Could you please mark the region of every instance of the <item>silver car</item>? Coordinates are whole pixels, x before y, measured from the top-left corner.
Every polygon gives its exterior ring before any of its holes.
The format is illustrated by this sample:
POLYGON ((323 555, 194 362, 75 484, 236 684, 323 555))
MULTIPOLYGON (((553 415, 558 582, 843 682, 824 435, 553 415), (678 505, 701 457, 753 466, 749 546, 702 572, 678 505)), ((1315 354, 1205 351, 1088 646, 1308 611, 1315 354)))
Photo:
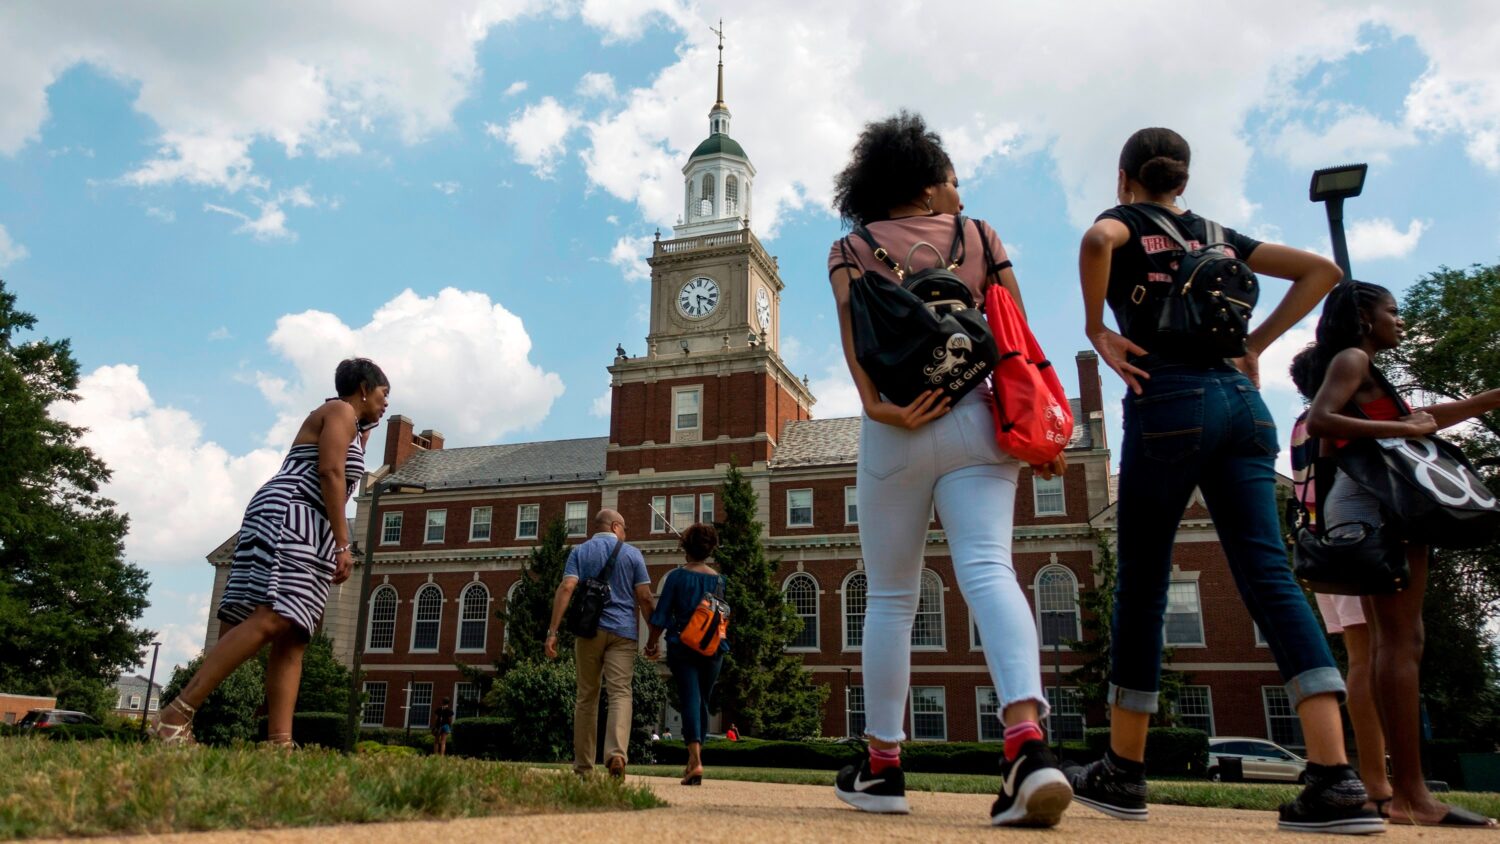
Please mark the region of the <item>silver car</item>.
POLYGON ((1215 782, 1221 780, 1220 759, 1236 757, 1241 760, 1244 779, 1249 780, 1258 780, 1303 783, 1307 764, 1305 759, 1277 744, 1265 739, 1242 737, 1211 737, 1209 741, 1209 760, 1208 777, 1215 782))

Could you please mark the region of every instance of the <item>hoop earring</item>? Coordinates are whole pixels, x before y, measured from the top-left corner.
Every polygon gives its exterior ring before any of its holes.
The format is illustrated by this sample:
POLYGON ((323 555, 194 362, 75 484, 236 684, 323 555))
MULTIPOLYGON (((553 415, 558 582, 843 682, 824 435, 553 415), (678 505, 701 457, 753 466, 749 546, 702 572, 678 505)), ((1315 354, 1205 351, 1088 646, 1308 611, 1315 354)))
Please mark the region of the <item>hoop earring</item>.
POLYGON ((925 207, 928 212, 932 212, 933 208, 932 197, 928 195, 925 199, 925 207))

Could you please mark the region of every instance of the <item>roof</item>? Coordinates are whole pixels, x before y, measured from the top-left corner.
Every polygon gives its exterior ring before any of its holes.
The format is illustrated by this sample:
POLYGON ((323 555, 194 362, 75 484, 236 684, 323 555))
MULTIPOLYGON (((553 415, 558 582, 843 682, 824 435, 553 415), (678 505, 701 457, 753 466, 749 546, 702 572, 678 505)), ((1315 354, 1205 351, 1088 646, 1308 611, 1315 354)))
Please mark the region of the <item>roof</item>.
POLYGON ((748 160, 748 157, 740 144, 728 135, 723 133, 714 133, 698 145, 691 155, 689 159, 718 154, 724 154, 733 155, 748 160))
POLYGON ((496 486, 603 479, 605 472, 608 437, 597 437, 423 451, 414 456, 391 476, 396 482, 422 483, 430 489, 475 486, 496 486))

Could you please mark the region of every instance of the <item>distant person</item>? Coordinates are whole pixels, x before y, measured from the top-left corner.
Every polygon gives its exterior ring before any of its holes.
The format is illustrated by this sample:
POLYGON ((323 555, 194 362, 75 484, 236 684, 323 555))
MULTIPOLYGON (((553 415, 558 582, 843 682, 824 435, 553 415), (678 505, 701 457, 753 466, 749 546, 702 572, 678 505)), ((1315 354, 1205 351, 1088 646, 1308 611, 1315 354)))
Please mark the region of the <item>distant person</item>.
POLYGON ((739 735, 736 725, 731 724, 726 734, 726 739, 731 742, 737 742, 739 739, 739 735))
MULTIPOLYGON (((1121 149, 1117 183, 1118 205, 1101 213, 1082 241, 1079 260, 1087 333, 1099 355, 1127 384, 1118 491, 1118 563, 1110 673, 1110 747, 1103 758, 1084 768, 1069 767, 1076 800, 1118 819, 1147 820, 1145 763, 1150 714, 1157 712, 1165 610, 1171 578, 1174 537, 1194 490, 1200 490, 1211 512, 1233 577, 1281 672, 1289 702, 1301 720, 1309 762, 1301 795, 1280 808, 1279 825, 1283 830, 1359 834, 1384 829, 1345 753, 1340 707, 1345 687, 1324 635, 1288 564, 1276 494, 1276 457, 1279 447, 1274 420, 1259 393, 1259 355, 1315 307, 1341 277, 1340 269, 1324 257, 1285 246, 1262 243, 1190 212, 1179 201, 1189 181, 1190 148, 1178 132, 1152 127, 1132 134, 1121 149), (1175 274, 1189 252, 1222 243, 1216 260, 1245 262, 1254 274, 1293 280, 1274 309, 1236 341, 1221 342, 1220 322, 1180 320, 1188 301, 1175 274), (1102 312, 1108 303, 1121 332, 1108 329, 1102 312)), ((1198 291, 1210 291, 1209 272, 1218 280, 1234 275, 1225 263, 1199 277, 1198 291)))
MULTIPOLYGON (((1355 674, 1368 678, 1359 696, 1361 705, 1379 707, 1380 719, 1353 718, 1360 757, 1373 756, 1371 763, 1362 766, 1365 785, 1372 795, 1390 795, 1389 800, 1375 799, 1378 808, 1389 802, 1388 817, 1392 823, 1424 826, 1495 827, 1496 821, 1437 800, 1428 789, 1422 768, 1422 740, 1419 674, 1424 640, 1422 612, 1429 565, 1428 547, 1408 545, 1411 584, 1399 593, 1358 597, 1318 595, 1329 629, 1341 624, 1349 647, 1351 716, 1356 711, 1355 674), (1354 630, 1363 628, 1367 619, 1373 621, 1369 646, 1356 650, 1354 630), (1387 740, 1392 758, 1392 782, 1386 782, 1383 760, 1387 740)), ((1306 424, 1308 435, 1321 439, 1326 454, 1357 439, 1422 437, 1500 409, 1500 389, 1415 410, 1406 405, 1374 362, 1378 354, 1398 348, 1405 328, 1395 298, 1385 287, 1356 280, 1339 286, 1327 301, 1317 327, 1316 341, 1293 360, 1294 381, 1311 402, 1306 424)), ((1336 473, 1317 519, 1336 535, 1338 525, 1361 521, 1376 524, 1383 522, 1381 501, 1340 471, 1336 473)))
POLYGON ((330 586, 348 580, 353 564, 345 507, 365 473, 364 452, 371 429, 378 424, 388 405, 389 383, 381 368, 366 358, 350 358, 338 364, 333 378, 338 398, 330 398, 305 418, 279 471, 255 493, 246 512, 217 614, 221 624, 219 638, 175 699, 162 708, 150 734, 165 744, 193 743, 191 723, 197 707, 237 667, 270 645, 266 675, 268 743, 281 746, 292 745, 292 724, 304 652, 324 613, 330 586))
POLYGON ((673 740, 673 736, 671 731, 668 729, 662 733, 662 741, 669 741, 673 740))
POLYGON ((445 697, 437 712, 433 727, 435 742, 435 751, 437 755, 442 756, 446 755, 446 746, 453 727, 454 713, 450 699, 445 697))
POLYGON ((653 731, 651 737, 651 741, 656 742, 661 741, 661 735, 653 731))
POLYGON ((593 536, 570 551, 562 580, 555 592, 553 610, 544 647, 547 658, 556 660, 558 632, 579 579, 599 577, 612 553, 619 544, 610 585, 610 598, 604 609, 597 634, 592 638, 576 638, 577 696, 574 718, 574 771, 582 777, 592 772, 596 755, 598 713, 601 682, 608 689, 609 697, 605 736, 606 767, 612 777, 623 777, 627 762, 632 716, 632 684, 638 632, 636 614, 648 619, 655 607, 644 559, 639 550, 625 542, 627 527, 621 514, 606 508, 594 515, 593 536))
POLYGON ((718 534, 712 525, 698 523, 687 528, 680 541, 685 557, 685 564, 667 574, 649 624, 651 628, 645 652, 650 656, 657 654, 659 641, 664 632, 667 644, 666 660, 675 682, 682 715, 682 731, 688 755, 682 785, 701 785, 703 775, 701 751, 709 716, 708 701, 729 647, 727 638, 721 639, 716 654, 708 656, 683 644, 680 634, 706 595, 724 593, 725 579, 707 562, 718 545, 718 534))

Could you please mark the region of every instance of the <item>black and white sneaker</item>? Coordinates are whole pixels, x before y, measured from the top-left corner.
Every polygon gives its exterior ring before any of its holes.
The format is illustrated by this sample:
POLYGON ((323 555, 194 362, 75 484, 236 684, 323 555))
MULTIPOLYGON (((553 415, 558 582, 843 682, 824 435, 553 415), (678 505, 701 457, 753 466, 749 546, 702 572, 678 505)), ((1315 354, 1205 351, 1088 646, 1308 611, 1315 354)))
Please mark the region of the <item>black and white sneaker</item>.
POLYGON ((867 757, 860 765, 846 767, 836 776, 835 789, 837 797, 844 802, 862 811, 878 813, 908 814, 910 810, 905 794, 904 774, 898 766, 887 767, 878 775, 871 773, 869 761, 867 757))
POLYGON ((1073 800, 1117 819, 1131 821, 1145 821, 1149 818, 1146 805, 1147 787, 1144 771, 1130 774, 1115 764, 1108 754, 1087 766, 1071 765, 1064 770, 1073 791, 1073 800))
POLYGON ((1309 764, 1306 772, 1307 784, 1295 800, 1280 807, 1278 825, 1281 830, 1333 834, 1372 834, 1385 832, 1385 823, 1375 808, 1366 808, 1367 796, 1364 786, 1353 768, 1347 765, 1323 766, 1309 764))
POLYGON ((1057 825, 1073 798, 1073 791, 1051 752, 1043 741, 1033 740, 1025 743, 1015 760, 1001 762, 1002 787, 991 809, 991 821, 994 826, 1049 827, 1057 825))

